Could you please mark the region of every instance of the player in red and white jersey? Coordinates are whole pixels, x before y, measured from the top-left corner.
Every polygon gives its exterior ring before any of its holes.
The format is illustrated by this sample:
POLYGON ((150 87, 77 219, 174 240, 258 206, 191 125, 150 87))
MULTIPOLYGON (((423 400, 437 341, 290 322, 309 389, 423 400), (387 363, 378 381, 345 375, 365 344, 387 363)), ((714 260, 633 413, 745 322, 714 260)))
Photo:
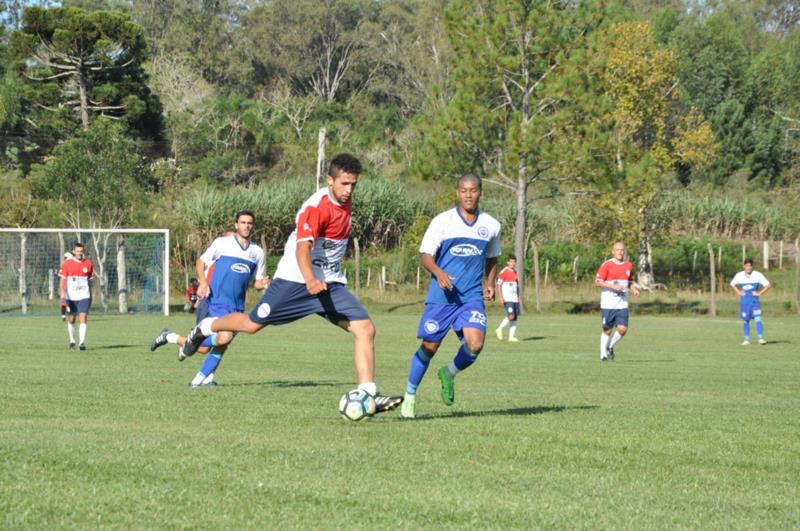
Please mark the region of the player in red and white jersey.
POLYGON ((76 345, 74 331, 75 316, 79 316, 79 350, 86 350, 85 342, 87 327, 87 318, 91 305, 91 288, 90 281, 94 279, 92 261, 84 257, 84 245, 78 241, 73 245, 72 257, 63 262, 59 271, 60 283, 60 296, 65 301, 67 308, 67 327, 69 338, 69 348, 74 349, 76 345))
POLYGON ((346 287, 346 278, 341 268, 350 232, 351 222, 352 197, 361 171, 361 164, 354 156, 340 153, 331 161, 327 178, 328 187, 321 189, 304 202, 296 216, 296 228, 287 241, 273 280, 256 306, 249 315, 237 312, 218 318, 208 317, 190 331, 181 350, 182 355, 191 356, 206 337, 222 331, 255 333, 268 325, 282 325, 312 314, 320 315, 347 331, 354 337, 354 356, 359 388, 376 398, 377 412, 389 411, 400 405, 403 397, 380 395, 374 380, 374 326, 365 308, 346 287))
POLYGON ((510 324, 508 342, 519 342, 515 335, 517 326, 517 320, 519 313, 518 278, 516 271, 516 256, 512 254, 508 257, 506 266, 500 272, 497 280, 499 299, 500 304, 505 308, 507 315, 496 330, 496 335, 499 340, 503 340, 503 329, 510 324))
POLYGON ((632 263, 625 259, 625 246, 623 242, 617 240, 612 247, 612 258, 604 262, 597 271, 595 285, 601 288, 601 301, 602 329, 600 345, 600 355, 601 361, 614 360, 613 346, 627 333, 629 320, 628 305, 628 291, 630 290, 635 296, 639 296, 639 292, 634 283, 634 271, 632 263), (613 337, 610 333, 614 330, 613 337))

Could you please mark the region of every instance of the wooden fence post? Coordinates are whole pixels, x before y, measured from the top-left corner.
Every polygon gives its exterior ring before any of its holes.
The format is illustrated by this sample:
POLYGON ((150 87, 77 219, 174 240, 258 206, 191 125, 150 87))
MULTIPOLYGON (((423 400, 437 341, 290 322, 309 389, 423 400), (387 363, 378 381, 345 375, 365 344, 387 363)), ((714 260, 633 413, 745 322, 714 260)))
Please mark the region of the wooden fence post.
POLYGON ((769 244, 768 240, 764 240, 763 243, 763 266, 764 270, 769 270, 769 244))
POLYGON ((715 260, 714 253, 712 245, 708 242, 707 247, 709 258, 710 280, 710 295, 709 316, 716 317, 716 283, 715 260))
POLYGON ((578 274, 579 256, 576 256, 573 261, 573 271, 574 283, 577 283, 578 279, 578 274))
POLYGON ((416 290, 418 291, 420 290, 421 274, 420 267, 418 266, 416 270, 416 290))
POLYGON ((385 290, 386 278, 386 267, 382 265, 381 270, 381 274, 379 284, 379 290, 381 293, 385 290))
POLYGON ((547 259, 545 264, 544 283, 544 288, 547 289, 549 272, 549 259, 547 259))

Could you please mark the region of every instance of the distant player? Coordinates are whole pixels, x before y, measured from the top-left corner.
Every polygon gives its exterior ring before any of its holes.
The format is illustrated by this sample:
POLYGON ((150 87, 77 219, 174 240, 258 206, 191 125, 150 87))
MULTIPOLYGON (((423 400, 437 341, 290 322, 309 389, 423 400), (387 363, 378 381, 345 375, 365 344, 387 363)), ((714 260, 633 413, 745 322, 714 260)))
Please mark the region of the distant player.
MULTIPOLYGON (((196 305, 198 309, 197 318, 198 322, 207 317, 217 317, 244 310, 246 293, 251 280, 255 280, 254 286, 258 289, 264 289, 269 282, 265 274, 265 252, 250 240, 255 221, 255 215, 249 211, 241 211, 236 214, 235 235, 224 236, 216 239, 196 262, 196 272, 203 281, 198 284, 196 294, 205 303, 196 305)), ((231 332, 221 332, 205 339, 198 350, 208 355, 189 387, 216 386, 214 376, 224 353, 234 336, 231 332)), ((187 339, 168 329, 164 329, 151 343, 151 352, 168 343, 184 345, 187 339)), ((182 361, 186 358, 179 351, 178 360, 182 361)))
POLYGON ((74 329, 75 317, 79 317, 79 350, 86 350, 85 342, 87 331, 87 319, 91 304, 91 288, 90 281, 94 279, 92 261, 84 257, 84 245, 78 241, 73 245, 72 257, 63 262, 59 271, 60 283, 60 297, 65 301, 67 309, 67 327, 69 338, 69 348, 74 349, 76 345, 74 329))
POLYGON ((623 242, 619 241, 612 246, 612 258, 604 262, 597 271, 595 285, 601 288, 601 299, 602 329, 600 340, 600 361, 610 361, 614 359, 614 346, 627 332, 629 323, 628 300, 629 289, 635 296, 639 297, 639 290, 634 284, 634 271, 632 263, 625 259, 625 246, 623 242))
POLYGON ((412 359, 401 415, 406 418, 414 418, 416 414, 416 395, 418 387, 442 341, 451 327, 462 342, 452 362, 438 370, 443 402, 450 407, 454 401, 454 382, 456 374, 466 369, 475 362, 484 345, 486 326, 484 299, 493 301, 497 260, 500 250, 500 223, 489 215, 479 210, 479 201, 482 190, 481 178, 472 174, 465 174, 457 180, 458 206, 438 215, 431 221, 420 246, 420 260, 423 267, 432 274, 417 335, 422 341, 412 359), (483 287, 484 273, 487 277, 485 291, 483 287))
POLYGON ((516 342, 520 341, 516 337, 517 319, 519 312, 518 283, 518 277, 516 271, 516 257, 512 253, 507 260, 506 266, 501 271, 498 276, 497 284, 500 289, 498 291, 499 301, 506 311, 506 316, 495 331, 496 335, 499 340, 503 340, 503 329, 510 324, 508 342, 516 342))
POLYGON ((340 153, 331 161, 327 178, 328 187, 321 189, 304 202, 296 216, 295 229, 287 241, 273 280, 257 305, 250 314, 233 313, 219 319, 207 318, 189 332, 181 353, 186 356, 192 355, 205 337, 224 331, 255 333, 268 325, 282 325, 312 314, 320 315, 350 333, 354 339, 354 356, 359 388, 375 397, 378 412, 390 411, 402 403, 402 397, 380 395, 374 380, 374 342, 375 328, 365 308, 346 288, 346 280, 341 264, 346 252, 351 226, 352 197, 361 171, 361 164, 354 156, 340 153))
POLYGON ((744 270, 737 273, 733 278, 730 284, 740 298, 740 316, 743 322, 743 328, 744 340, 742 346, 750 345, 750 320, 755 321, 758 340, 758 344, 763 345, 767 343, 764 337, 764 328, 762 320, 762 313, 760 303, 760 297, 771 288, 771 284, 763 274, 753 269, 753 260, 749 258, 743 262, 744 270))

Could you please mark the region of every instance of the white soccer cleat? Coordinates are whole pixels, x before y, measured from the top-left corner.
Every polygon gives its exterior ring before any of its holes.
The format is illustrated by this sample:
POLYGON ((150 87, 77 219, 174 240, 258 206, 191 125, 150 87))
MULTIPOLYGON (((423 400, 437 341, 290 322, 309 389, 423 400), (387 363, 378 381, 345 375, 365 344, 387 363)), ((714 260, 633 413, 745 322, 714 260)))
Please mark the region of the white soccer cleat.
POLYGON ((764 345, 768 342, 766 340, 762 338, 763 339, 758 339, 758 344, 760 345, 764 345))
POLYGON ((750 344, 749 340, 744 340, 741 344, 741 346, 749 346, 750 344))

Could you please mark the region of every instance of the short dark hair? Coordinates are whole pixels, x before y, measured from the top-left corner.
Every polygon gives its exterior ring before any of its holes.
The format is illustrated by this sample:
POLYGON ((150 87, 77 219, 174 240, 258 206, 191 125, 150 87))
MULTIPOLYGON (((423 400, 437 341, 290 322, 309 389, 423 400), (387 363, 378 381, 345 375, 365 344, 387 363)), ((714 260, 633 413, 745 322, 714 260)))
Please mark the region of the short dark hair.
POLYGON ((236 222, 238 222, 240 217, 244 215, 250 216, 253 220, 254 223, 255 221, 255 216, 253 212, 249 210, 241 210, 236 213, 236 217, 235 218, 236 222))
POLYGON ((748 264, 753 265, 754 262, 753 259, 748 257, 744 260, 743 265, 744 265, 748 264))
POLYGON ((362 167, 360 161, 354 156, 346 153, 342 153, 337 155, 331 160, 328 172, 328 175, 335 179, 340 173, 344 172, 355 175, 359 175, 362 171, 362 167))
POLYGON ((479 189, 482 190, 482 179, 478 176, 472 173, 466 173, 459 177, 457 181, 456 186, 458 188, 465 182, 471 181, 476 183, 479 189))
POLYGON ((196 282, 198 282, 198 279, 193 277, 191 278, 190 278, 189 282, 190 284, 196 282))
POLYGON ((515 254, 511 253, 510 255, 509 253, 507 260, 515 260, 517 259, 515 254))
POLYGON ((80 242, 76 242, 73 244, 73 248, 85 248, 84 244, 80 242))

